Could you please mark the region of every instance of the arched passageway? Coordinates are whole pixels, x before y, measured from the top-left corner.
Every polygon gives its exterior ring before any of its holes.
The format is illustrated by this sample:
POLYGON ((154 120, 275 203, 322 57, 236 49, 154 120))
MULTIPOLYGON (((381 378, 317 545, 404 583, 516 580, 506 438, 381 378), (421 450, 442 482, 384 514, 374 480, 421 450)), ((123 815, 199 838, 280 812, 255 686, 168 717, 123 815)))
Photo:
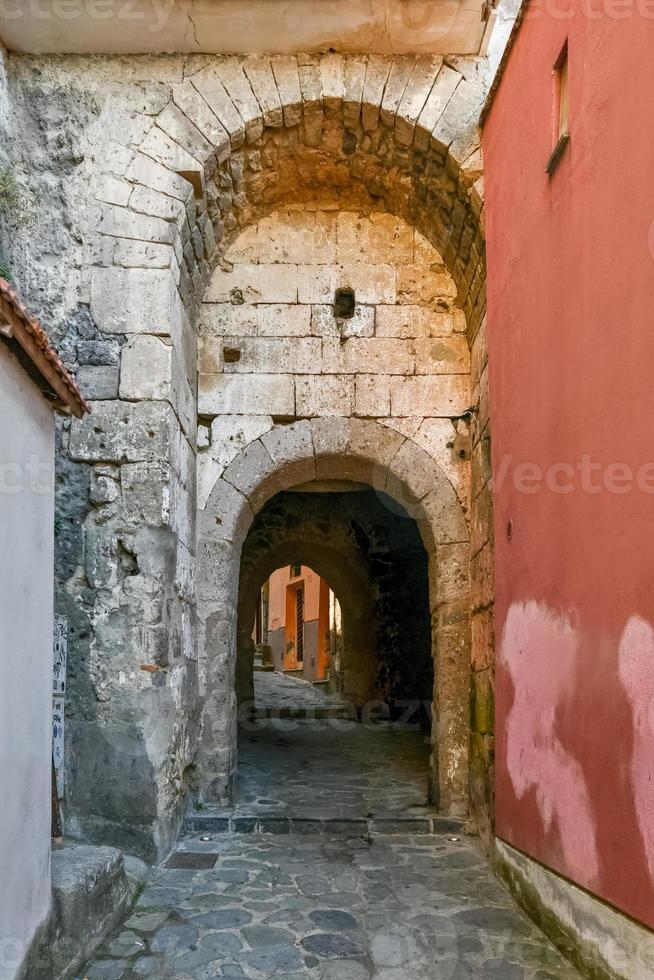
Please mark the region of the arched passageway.
MULTIPOLYGON (((474 552, 470 548, 470 436, 479 448, 477 475, 486 480, 488 440, 481 444, 487 409, 478 384, 484 369, 485 272, 481 167, 475 121, 488 81, 478 58, 451 63, 330 55, 307 59, 201 59, 172 86, 167 77, 157 106, 130 110, 129 153, 105 153, 102 133, 88 171, 111 159, 111 175, 130 189, 128 203, 103 205, 88 276, 91 315, 100 330, 119 337, 119 398, 97 402, 91 421, 72 425, 69 443, 70 458, 92 466, 92 506, 84 521, 85 556, 72 563, 60 595, 70 610, 69 583, 83 565, 89 578, 83 609, 70 611, 79 632, 91 637, 78 682, 80 711, 71 730, 70 815, 79 832, 114 841, 133 836, 143 854, 160 851, 179 825, 189 789, 208 800, 227 799, 234 769, 236 713, 234 682, 240 548, 251 522, 271 495, 317 478, 361 480, 399 500, 415 516, 428 557, 432 645, 438 677, 434 699, 439 763, 434 796, 446 812, 467 812, 470 717, 469 613, 488 613, 490 601, 489 507, 481 511, 474 552), (354 290, 357 313, 346 320, 333 315, 334 294, 343 287, 354 290), (286 227, 283 238, 261 235, 269 220, 286 227), (299 212, 315 224, 290 238, 299 212), (478 586, 474 609, 469 588, 470 558, 478 586), (117 496, 104 497, 106 479, 117 483, 117 496), (103 752, 83 754, 78 746, 98 743, 103 752), (105 794, 95 790, 100 756, 105 794), (115 669, 105 672, 109 652, 115 669)), ((492 743, 485 720, 472 744, 481 795, 486 793, 492 743)), ((492 687, 488 663, 478 671, 492 687)))
MULTIPOLYGON (((349 482, 313 481, 296 490, 277 494, 258 511, 242 547, 238 611, 236 689, 239 705, 238 768, 233 805, 252 807, 260 798, 292 812, 303 810, 361 817, 383 812, 403 818, 428 804, 430 788, 437 786, 437 774, 429 778, 434 679, 429 604, 428 558, 417 525, 403 507, 383 492, 349 482), (272 610, 266 625, 276 626, 281 589, 286 629, 280 633, 297 645, 297 595, 294 576, 310 565, 334 589, 342 611, 342 646, 329 665, 329 686, 324 692, 299 679, 296 657, 283 658, 272 673, 254 665, 253 625, 265 581, 272 610)), ((303 663, 311 651, 303 649, 303 663)))
POLYGON ((407 700, 431 706, 433 684, 427 555, 414 520, 386 494, 361 487, 324 491, 325 484, 316 483, 301 491, 276 494, 260 511, 250 529, 242 550, 238 608, 237 697, 240 702, 252 696, 252 653, 251 625, 259 590, 274 569, 297 561, 312 567, 329 582, 339 599, 343 620, 344 648, 337 675, 332 677, 332 690, 360 709, 371 700, 383 701, 395 717, 407 700))
MULTIPOLYGON (((394 430, 374 422, 335 417, 275 426, 241 452, 217 481, 201 517, 198 611, 202 647, 200 663, 207 679, 202 742, 199 758, 201 784, 209 801, 227 801, 236 765, 236 700, 237 624, 233 613, 224 613, 237 608, 241 558, 256 513, 263 513, 267 504, 282 491, 317 480, 348 480, 380 488, 413 517, 428 559, 431 645, 435 679, 433 703, 432 774, 432 798, 445 812, 464 813, 467 808, 468 697, 468 647, 467 622, 443 625, 439 617, 457 601, 462 605, 469 601, 466 550, 467 526, 461 505, 452 486, 439 467, 420 447, 394 430), (232 748, 225 760, 224 745, 232 748)), ((298 540, 291 537, 288 552, 278 551, 268 571, 291 557, 298 540)), ((332 580, 337 593, 348 581, 341 576, 332 580)), ((262 578, 256 575, 249 593, 261 586, 262 578)), ((313 538, 319 536, 318 522, 313 522, 313 538)), ((248 630, 253 618, 247 614, 248 630)), ((338 576, 338 563, 331 567, 338 576)))

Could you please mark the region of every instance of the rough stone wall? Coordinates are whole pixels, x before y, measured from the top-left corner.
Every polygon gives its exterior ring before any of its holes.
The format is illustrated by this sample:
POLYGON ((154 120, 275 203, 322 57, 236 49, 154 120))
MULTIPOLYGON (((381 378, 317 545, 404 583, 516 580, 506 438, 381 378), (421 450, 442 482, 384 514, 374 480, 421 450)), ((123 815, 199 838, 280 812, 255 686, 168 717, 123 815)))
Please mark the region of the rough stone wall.
MULTIPOLYGON (((483 59, 327 55, 296 58, 10 58, 9 80, 12 124, 6 152, 37 203, 34 222, 28 229, 3 221, 3 241, 20 293, 45 322, 94 403, 93 417, 60 432, 58 606, 71 620, 68 828, 150 854, 164 850, 177 825, 197 741, 196 693, 207 683, 195 663, 195 529, 196 313, 214 269, 240 232, 287 205, 324 200, 365 217, 380 210, 400 216, 438 249, 453 279, 469 331, 475 331, 485 310, 482 184, 476 120, 489 80, 483 59)), ((367 341, 428 341, 433 338, 349 337, 348 364, 341 363, 340 338, 312 334, 332 355, 336 381, 362 373, 367 341)), ((454 577, 449 608, 445 609, 446 581, 441 582, 439 630, 457 637, 466 616, 455 609, 464 561, 455 561, 457 537, 451 542, 454 577)), ((430 393, 429 379, 415 371, 388 375, 390 397, 404 389, 430 393)), ((415 463, 413 486, 434 458, 389 424, 391 408, 381 427, 426 456, 415 463)), ((227 760, 235 733, 227 722, 216 734, 227 760)), ((234 680, 228 665, 211 678, 229 689, 234 680)), ((224 375, 238 388, 238 361, 224 375)), ((348 432, 342 444, 354 447, 359 437, 348 432)), ((268 439, 273 450, 278 423, 268 439)))
POLYGON ((470 361, 464 314, 453 305, 457 290, 436 249, 403 220, 382 211, 362 214, 309 203, 278 211, 247 229, 227 251, 205 294, 199 327, 198 411, 203 423, 199 432, 199 504, 202 508, 217 478, 236 453, 280 420, 330 416, 374 418, 410 437, 437 460, 449 477, 465 509, 469 499, 468 409, 470 405, 470 361), (338 288, 352 288, 355 296, 355 314, 349 319, 335 317, 334 300, 338 288))

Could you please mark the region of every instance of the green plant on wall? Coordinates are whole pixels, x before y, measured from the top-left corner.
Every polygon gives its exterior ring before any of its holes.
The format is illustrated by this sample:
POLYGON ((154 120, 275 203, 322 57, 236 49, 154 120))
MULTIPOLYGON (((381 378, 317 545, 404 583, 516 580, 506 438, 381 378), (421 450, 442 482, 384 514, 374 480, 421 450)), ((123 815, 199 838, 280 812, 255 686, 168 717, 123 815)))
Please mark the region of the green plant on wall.
POLYGON ((0 211, 15 218, 22 210, 24 202, 23 200, 24 196, 12 170, 7 164, 0 166, 0 211))
MULTIPOLYGON (((34 218, 34 211, 35 199, 33 194, 24 190, 19 184, 11 167, 7 164, 2 164, 0 168, 0 214, 5 217, 14 225, 19 227, 30 224, 34 218)), ((1 249, 0 250, 0 277, 11 281, 12 276, 10 267, 1 249)))

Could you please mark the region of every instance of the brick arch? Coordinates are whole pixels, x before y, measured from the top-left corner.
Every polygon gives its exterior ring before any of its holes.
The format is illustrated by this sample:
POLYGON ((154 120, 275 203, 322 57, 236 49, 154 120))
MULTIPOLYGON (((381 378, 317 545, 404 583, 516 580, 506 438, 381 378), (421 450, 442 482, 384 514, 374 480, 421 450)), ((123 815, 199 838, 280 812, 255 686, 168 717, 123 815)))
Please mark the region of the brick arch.
POLYGON ((197 583, 200 675, 205 679, 203 692, 203 728, 198 759, 201 790, 207 800, 227 799, 235 764, 236 699, 235 695, 236 625, 241 548, 255 515, 276 493, 315 480, 347 480, 367 484, 397 500, 417 522, 429 558, 430 600, 435 683, 432 752, 432 797, 445 812, 461 815, 467 811, 469 712, 469 639, 465 623, 457 632, 457 643, 441 625, 452 607, 469 609, 470 599, 467 566, 468 525, 460 501, 438 464, 410 439, 377 422, 337 417, 298 421, 289 425, 277 425, 243 449, 216 481, 204 511, 199 511, 197 583), (233 746, 229 758, 224 746, 233 746))

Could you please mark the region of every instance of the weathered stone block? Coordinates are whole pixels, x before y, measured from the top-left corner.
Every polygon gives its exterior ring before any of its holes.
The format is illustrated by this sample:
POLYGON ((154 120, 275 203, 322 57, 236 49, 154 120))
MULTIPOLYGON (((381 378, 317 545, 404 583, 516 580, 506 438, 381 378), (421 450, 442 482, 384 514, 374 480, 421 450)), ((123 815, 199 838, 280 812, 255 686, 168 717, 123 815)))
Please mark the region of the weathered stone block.
POLYGON ((494 733, 495 710, 493 672, 489 669, 473 673, 471 683, 471 702, 470 719, 471 729, 475 732, 488 735, 494 733))
POLYGON ((334 309, 333 305, 319 305, 311 307, 298 307, 298 309, 311 309, 311 331, 315 336, 330 337, 372 337, 375 332, 375 307, 358 304, 355 307, 354 315, 350 318, 337 318, 334 314, 334 309))
POLYGON ((284 126, 291 127, 299 125, 302 117, 302 97, 300 88, 297 58, 293 56, 277 56, 272 61, 272 66, 283 109, 284 126))
POLYGON ((113 257, 114 264, 125 268, 164 269, 171 268, 176 282, 178 277, 177 261, 173 246, 159 243, 151 243, 126 239, 117 239, 114 246, 113 257))
POLYGON ((486 484, 474 498, 471 508, 471 542, 472 554, 476 554, 493 536, 493 509, 492 490, 490 484, 486 484))
POLYGON ((205 99, 201 97, 196 88, 192 85, 190 79, 180 84, 173 86, 173 100, 187 119, 191 120, 206 140, 214 147, 217 161, 222 161, 228 156, 231 148, 230 136, 205 99))
POLYGON ((413 342, 392 338, 367 339, 361 338, 352 338, 342 341, 326 337, 323 341, 323 351, 322 370, 327 373, 345 374, 374 373, 389 375, 404 375, 413 373, 415 365, 415 356, 413 352, 413 342))
POLYGON ((194 74, 190 80, 193 85, 212 110, 230 137, 232 148, 235 149, 243 143, 245 136, 245 126, 242 118, 214 69, 209 67, 194 74))
MULTIPOLYGON (((198 346, 198 370, 199 374, 217 374, 222 372, 224 367, 224 357, 225 339, 221 337, 209 336, 200 336, 198 346)), ((235 342, 232 338, 229 346, 235 342)))
POLYGON ((204 537, 198 538, 197 559, 198 574, 197 579, 197 591, 198 599, 211 601, 219 596, 226 608, 235 608, 237 599, 239 570, 239 555, 234 545, 230 541, 204 537))
POLYGON ((289 425, 277 425, 261 437, 261 441, 276 465, 280 466, 292 461, 310 460, 313 465, 314 451, 310 423, 304 419, 289 425))
POLYGON ((206 293, 206 302, 225 303, 234 301, 252 303, 296 303, 298 298, 298 277, 297 266, 291 265, 261 264, 257 265, 243 264, 235 266, 233 271, 229 273, 219 268, 213 275, 206 293))
POLYGON ((311 376, 298 376, 295 381, 296 412, 298 416, 307 417, 326 415, 346 416, 352 414, 354 407, 354 377, 310 375, 311 376))
POLYGON ((396 286, 397 270, 389 265, 374 265, 363 263, 349 263, 342 265, 301 265, 297 266, 298 286, 298 298, 300 303, 322 304, 333 303, 336 289, 341 288, 353 288, 355 295, 355 301, 363 304, 392 303, 396 302, 396 286))
POLYGON ((86 524, 84 530, 84 562, 86 578, 90 587, 96 589, 110 589, 116 586, 118 579, 118 542, 115 528, 105 525, 97 525, 91 521, 86 524))
POLYGON ((244 338, 225 338, 225 345, 240 353, 237 360, 225 363, 224 367, 225 373, 250 374, 305 374, 316 369, 321 357, 321 341, 317 338, 244 338))
POLYGON ((257 225, 256 261, 263 264, 327 264, 336 262, 336 215, 332 212, 319 212, 290 209, 263 219, 257 225))
MULTIPOLYGON (((228 335, 235 336, 253 336, 257 333, 261 307, 253 306, 248 304, 236 305, 228 303, 204 303, 201 309, 200 330, 201 334, 215 335, 219 337, 228 335)), ((282 306, 273 308, 286 309, 290 308, 282 306)))
POLYGON ((414 231, 407 223, 393 215, 382 212, 364 216, 351 212, 342 212, 338 214, 337 235, 337 252, 338 262, 343 265, 360 263, 380 265, 394 263, 412 263, 414 259, 414 231))
POLYGON ((243 62, 243 69, 249 81, 257 101, 265 126, 280 127, 283 123, 283 114, 279 94, 269 59, 262 57, 250 57, 243 62))
POLYGON ((416 147, 424 151, 428 150, 433 132, 451 97, 457 86, 462 80, 461 74, 448 65, 443 65, 419 115, 414 136, 414 142, 416 147))
POLYGON ((227 540, 240 547, 248 531, 254 516, 251 506, 243 493, 226 480, 218 479, 212 490, 204 510, 199 513, 198 522, 198 540, 227 540))
POLYGON ((454 601, 467 593, 469 588, 470 568, 470 547, 467 541, 457 543, 439 544, 436 549, 436 567, 438 599, 439 603, 454 601))
POLYGON ((362 99, 362 122, 364 130, 368 132, 374 131, 379 126, 380 108, 391 65, 390 59, 382 55, 370 54, 368 58, 368 62, 362 99))
POLYGON ((427 307, 401 304, 392 306, 380 305, 376 306, 376 335, 382 337, 415 338, 441 337, 452 333, 454 326, 452 313, 438 310, 433 310, 427 307))
POLYGON ((311 307, 307 305, 262 304, 256 307, 257 321, 257 334, 262 337, 306 337, 312 333, 311 320, 311 307))
POLYGON ((229 464, 233 458, 249 444, 271 429, 273 425, 272 417, 265 415, 239 415, 234 417, 220 416, 213 421, 211 428, 211 453, 223 468, 229 464))
POLYGON ((444 268, 429 269, 421 265, 412 265, 408 264, 397 270, 397 302, 404 304, 410 304, 426 306, 437 306, 440 301, 444 300, 452 302, 456 297, 457 289, 455 282, 444 268))
POLYGON ((387 81, 385 86, 380 108, 380 118, 383 123, 390 128, 394 128, 396 115, 402 98, 414 68, 416 61, 416 55, 396 55, 393 59, 387 81))
POLYGON ((473 614, 471 618, 471 664, 473 671, 481 671, 493 668, 495 660, 495 647, 494 616, 492 608, 473 614))
POLYGON ((150 157, 137 152, 127 170, 127 178, 147 187, 177 199, 182 202, 186 203, 194 196, 191 184, 177 173, 157 162, 150 157))
POLYGON ((120 397, 129 400, 150 400, 171 399, 172 364, 173 349, 170 343, 156 336, 140 336, 129 339, 122 350, 120 377, 120 397))
POLYGON ((101 219, 99 230, 102 234, 114 237, 148 242, 152 241, 171 245, 177 236, 177 225, 169 221, 149 214, 139 213, 133 210, 111 206, 106 206, 101 219))
POLYGON ((390 377, 376 374, 358 374, 355 381, 355 415, 362 417, 380 417, 387 416, 390 412, 390 377))
POLYGON ((125 514, 130 521, 139 522, 154 526, 164 526, 169 523, 171 498, 170 487, 173 477, 170 465, 164 461, 148 463, 123 464, 120 469, 120 475, 125 514))
POLYGON ((470 572, 471 576, 471 599, 473 611, 481 610, 490 607, 494 598, 494 550, 492 541, 489 541, 478 553, 471 558, 470 572))
POLYGON ((229 375, 201 374, 198 381, 198 412, 204 415, 236 414, 245 415, 280 415, 293 416, 295 412, 295 395, 292 375, 229 375))
POLYGON ((408 378, 393 378, 391 382, 391 411, 393 415, 408 416, 419 414, 426 417, 452 417, 462 415, 470 405, 469 378, 458 374, 433 377, 424 376, 408 378))
POLYGON ((413 143, 415 128, 418 119, 425 105, 443 62, 442 57, 430 55, 419 56, 410 77, 399 104, 395 122, 395 138, 399 145, 407 147, 413 143))
POLYGON ((97 268, 91 272, 91 312, 100 329, 108 333, 149 333, 165 335, 175 334, 181 327, 182 312, 180 300, 173 277, 169 271, 151 269, 145 270, 141 269, 97 268))
POLYGON ((117 366, 119 362, 120 352, 119 344, 117 340, 106 341, 96 340, 79 341, 77 345, 77 356, 81 365, 110 365, 117 366))
POLYGON ((418 339, 414 342, 415 358, 415 374, 431 375, 448 374, 469 374, 470 359, 467 341, 465 337, 458 335, 449 337, 434 337, 430 339, 418 339))
POLYGON ((84 365, 78 370, 76 379, 84 396, 90 400, 101 399, 110 399, 118 397, 118 378, 119 370, 117 366, 99 365, 84 365))
POLYGON ((167 459, 172 437, 177 427, 170 404, 163 402, 128 403, 118 401, 96 402, 92 415, 72 421, 69 442, 69 454, 73 460, 84 462, 132 462, 167 459))

